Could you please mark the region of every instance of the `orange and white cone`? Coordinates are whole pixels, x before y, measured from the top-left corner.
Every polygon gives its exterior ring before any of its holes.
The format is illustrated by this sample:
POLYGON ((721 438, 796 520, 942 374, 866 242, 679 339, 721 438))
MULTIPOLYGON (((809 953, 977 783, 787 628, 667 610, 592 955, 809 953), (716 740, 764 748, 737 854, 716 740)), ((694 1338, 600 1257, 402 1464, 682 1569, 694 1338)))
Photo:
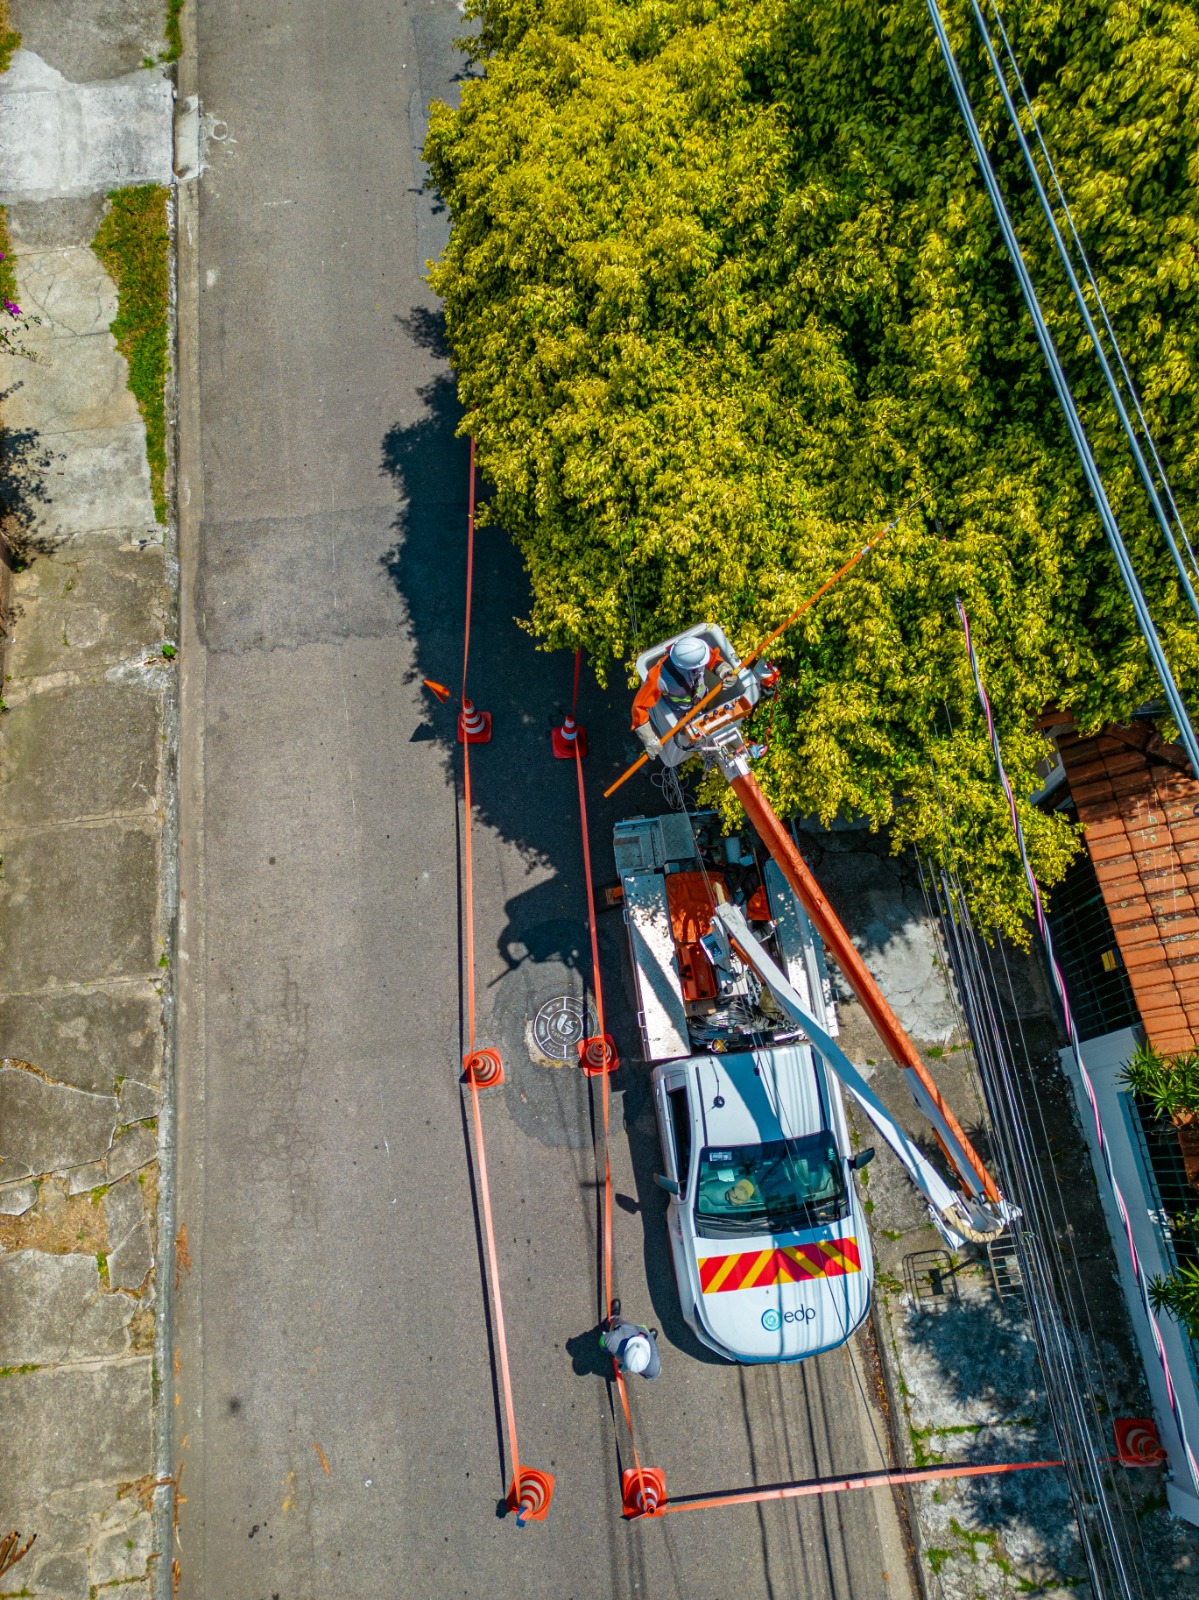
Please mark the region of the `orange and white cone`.
POLYGON ((1117 1419, 1114 1424, 1115 1442, 1118 1462, 1127 1467, 1142 1467, 1159 1465, 1167 1457, 1152 1419, 1135 1418, 1131 1419, 1117 1419))
POLYGON ((552 747, 554 756, 561 760, 573 760, 576 754, 585 757, 587 753, 587 732, 575 721, 572 715, 567 714, 563 725, 552 729, 552 747))
POLYGON ((591 1077, 614 1072, 620 1067, 619 1058, 612 1035, 606 1033, 602 1035, 593 1035, 579 1041, 577 1048, 579 1053, 581 1069, 585 1075, 591 1077))
POLYGON ((489 742, 491 738, 491 715, 478 709, 468 699, 464 699, 457 723, 457 737, 460 744, 489 742))
POLYGON ((665 1477, 661 1469, 648 1467, 626 1469, 621 1475, 622 1509, 624 1517, 631 1520, 643 1517, 650 1517, 663 1514, 666 1501, 665 1477))
POLYGON ((482 1048, 471 1052, 464 1057, 464 1075, 467 1082, 480 1089, 500 1085, 505 1081, 505 1074, 499 1052, 492 1048, 482 1048))
POLYGON ((516 1512, 516 1526, 523 1528, 528 1522, 545 1520, 552 1499, 554 1484, 554 1475, 521 1464, 518 1479, 514 1479, 507 1497, 508 1509, 516 1512))

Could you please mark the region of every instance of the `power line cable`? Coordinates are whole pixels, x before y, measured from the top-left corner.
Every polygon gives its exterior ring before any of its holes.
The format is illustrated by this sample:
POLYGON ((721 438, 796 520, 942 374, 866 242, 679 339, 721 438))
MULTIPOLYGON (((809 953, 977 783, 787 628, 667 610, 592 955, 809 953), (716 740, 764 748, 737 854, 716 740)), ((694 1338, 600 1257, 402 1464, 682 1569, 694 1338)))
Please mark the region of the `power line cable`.
POLYGON ((1094 1087, 1081 1048, 1065 982, 1056 957, 1039 885, 1031 864, 1010 781, 1004 767, 991 704, 982 681, 981 671, 972 642, 967 614, 959 598, 956 605, 962 626, 967 656, 984 719, 996 771, 1007 805, 1016 846, 1032 902, 1036 925, 1044 947, 1049 971, 1062 1009, 1071 1051, 1093 1116, 1096 1145, 1125 1236, 1127 1254, 1160 1367, 1170 1411, 1192 1488, 1199 1489, 1199 1468, 1190 1446, 1168 1355, 1151 1299, 1147 1280, 1134 1237, 1131 1219, 1117 1179, 1094 1087))
POLYGON ((1055 1236, 1012 1078, 1006 1064, 996 1016, 985 983, 963 894, 947 871, 936 875, 925 865, 922 875, 926 898, 932 885, 949 968, 957 979, 961 1012, 980 1072, 1007 1193, 1020 1209, 1011 1230, 1029 1314, 1029 1328, 1044 1381, 1049 1416, 1063 1457, 1080 1547, 1097 1600, 1116 1595, 1125 1600, 1144 1593, 1123 1552, 1129 1540, 1118 1532, 1105 1481, 1107 1449, 1093 1404, 1087 1407, 1088 1384, 1078 1349, 1065 1324, 1045 1248, 1055 1236))
POLYGON ((1117 1414, 1103 1353, 1091 1316, 1067 1208, 1055 1166, 1048 1164, 1057 1199, 1056 1211, 1050 1203, 1043 1162, 1034 1148, 1027 1094, 1032 1093, 1046 1151, 1050 1143, 1030 1053, 1002 940, 996 930, 1025 1067, 1023 1078, 1014 1071, 1015 1050, 1000 1000, 998 978, 984 943, 977 935, 955 862, 960 859, 951 797, 944 796, 934 767, 934 787, 940 812, 946 860, 938 875, 920 860, 925 903, 939 937, 946 968, 958 981, 949 994, 972 1046, 1000 1151, 1000 1161, 1020 1211, 1012 1232, 1052 1422, 1071 1475, 1070 1487, 1084 1556, 1106 1555, 1109 1573, 1123 1594, 1129 1575, 1143 1597, 1142 1575, 1152 1571, 1140 1524, 1118 1492, 1113 1509, 1109 1495, 1107 1419, 1117 1414), (1093 1392, 1090 1373, 1097 1370, 1103 1406, 1084 1398, 1093 1392), (1097 1519, 1101 1550, 1094 1551, 1090 1524, 1097 1519), (1140 1564, 1124 1561, 1135 1549, 1141 1556, 1140 1564), (938 905, 934 915, 929 895, 930 882, 938 905))
POLYGON ((1011 1064, 1010 1038, 997 1001, 993 971, 986 962, 956 872, 944 869, 935 874, 926 865, 926 896, 931 882, 949 966, 957 979, 958 1001, 979 1068, 1008 1192, 1021 1209, 1011 1231, 1029 1314, 1029 1326, 1044 1379, 1049 1415, 1065 1461, 1081 1548, 1097 1595, 1145 1596, 1141 1573, 1130 1559, 1133 1547, 1143 1548, 1140 1533, 1121 1500, 1109 1491, 1109 1448, 1103 1418, 1095 1401, 1077 1315, 1073 1334, 1063 1313, 1071 1298, 1060 1236, 1049 1202, 1041 1164, 1032 1147, 1027 1110, 1021 1088, 1011 1064))
MULTIPOLYGON (((1152 508, 1169 548, 1191 608, 1199 621, 1199 602, 1175 535, 1106 354, 1017 112, 978 1, 971 0, 973 14, 1021 151, 1119 419, 1151 503, 1152 508)), ((1030 102, 997 5, 991 0, 1009 61, 1035 129, 1038 143, 1047 163, 1076 244, 1083 258, 1088 281, 1136 406, 1137 413, 1164 483, 1165 475, 1108 314, 1080 240, 1061 185, 1030 102)), ((1186 548, 1194 561, 1188 540, 1186 548)), ((1171 505, 1177 514, 1171 493, 1171 505)))
POLYGON ((1187 710, 1161 644, 1142 589, 1118 525, 1051 334, 975 118, 973 107, 950 43, 938 0, 926 0, 954 93, 990 199, 1016 274, 1085 476, 1151 658, 1194 772, 1199 773, 1199 745, 1187 710))
POLYGON ((1141 405, 1135 384, 1130 373, 1093 272, 1088 256, 1045 141, 1024 81, 1019 71, 998 6, 991 0, 997 24, 1032 127, 1062 208, 1072 238, 1116 357, 1123 379, 1149 449, 1163 490, 1193 572, 1199 576, 1199 560, 1192 546, 1169 480, 1141 405))

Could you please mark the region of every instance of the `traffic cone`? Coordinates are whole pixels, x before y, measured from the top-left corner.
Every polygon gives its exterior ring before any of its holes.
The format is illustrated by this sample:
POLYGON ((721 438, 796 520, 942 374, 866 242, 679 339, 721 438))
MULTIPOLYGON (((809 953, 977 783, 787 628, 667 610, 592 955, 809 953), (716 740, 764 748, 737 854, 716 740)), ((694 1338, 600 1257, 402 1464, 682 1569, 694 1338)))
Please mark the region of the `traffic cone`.
POLYGON ((561 760, 573 760, 576 754, 585 758, 588 750, 586 730, 576 723, 572 715, 567 713, 563 726, 552 728, 552 747, 554 756, 561 760))
POLYGON ((580 1064, 584 1075, 591 1077, 613 1072, 619 1068, 619 1059, 612 1036, 606 1033, 602 1035, 590 1036, 580 1041, 577 1047, 580 1059, 580 1064))
POLYGON ((464 699, 457 723, 457 739, 460 744, 489 742, 491 738, 491 715, 478 709, 468 699, 464 699))
POLYGON ((659 1468, 629 1468, 622 1473, 622 1510, 626 1519, 664 1515, 666 1500, 665 1476, 659 1468))
POLYGON ((523 1528, 528 1522, 545 1520, 552 1498, 555 1476, 521 1464, 518 1477, 513 1480, 506 1501, 508 1509, 516 1512, 516 1526, 523 1528))
POLYGON ((1154 1422, 1150 1419, 1117 1419, 1114 1424, 1115 1439, 1118 1463, 1129 1467, 1154 1466, 1166 1459, 1166 1452, 1162 1447, 1154 1422))
POLYGON ((466 1081, 481 1089, 502 1084, 506 1079, 499 1052, 492 1048, 483 1048, 467 1054, 464 1058, 464 1073, 466 1081))

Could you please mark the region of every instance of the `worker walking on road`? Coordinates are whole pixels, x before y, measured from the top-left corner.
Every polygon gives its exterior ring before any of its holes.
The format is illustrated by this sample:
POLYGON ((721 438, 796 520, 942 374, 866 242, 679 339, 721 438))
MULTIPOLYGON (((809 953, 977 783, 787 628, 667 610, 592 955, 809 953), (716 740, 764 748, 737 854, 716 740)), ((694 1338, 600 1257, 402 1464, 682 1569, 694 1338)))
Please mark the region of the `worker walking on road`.
POLYGON ((611 1354, 623 1373, 635 1373, 647 1379, 654 1379, 662 1369, 657 1346, 657 1331, 622 1319, 620 1300, 613 1300, 611 1313, 600 1336, 601 1346, 611 1354))

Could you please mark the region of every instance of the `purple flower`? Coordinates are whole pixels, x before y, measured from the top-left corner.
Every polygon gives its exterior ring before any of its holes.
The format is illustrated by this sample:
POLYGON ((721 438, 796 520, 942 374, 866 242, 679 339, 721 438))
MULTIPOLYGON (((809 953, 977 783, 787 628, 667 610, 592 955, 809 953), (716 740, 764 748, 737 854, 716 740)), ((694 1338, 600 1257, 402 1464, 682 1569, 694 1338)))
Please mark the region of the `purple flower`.
POLYGON ((12 317, 17 317, 21 315, 20 306, 6 299, 3 302, 5 308, 12 317))

